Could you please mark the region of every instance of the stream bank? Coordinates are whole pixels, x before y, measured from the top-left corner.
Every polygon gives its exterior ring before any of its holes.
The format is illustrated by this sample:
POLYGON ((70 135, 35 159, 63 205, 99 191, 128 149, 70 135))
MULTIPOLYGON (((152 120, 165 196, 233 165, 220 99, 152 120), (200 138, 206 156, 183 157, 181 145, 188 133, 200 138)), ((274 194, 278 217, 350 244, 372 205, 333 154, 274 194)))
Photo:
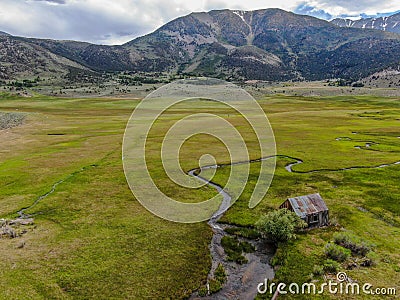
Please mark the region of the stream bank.
MULTIPOLYGON (((266 278, 270 280, 274 278, 274 270, 269 264, 270 259, 273 257, 275 250, 272 245, 267 244, 260 239, 254 240, 246 239, 244 240, 254 246, 255 251, 252 253, 247 253, 245 256, 248 262, 242 265, 232 262, 227 262, 225 251, 221 244, 222 238, 230 235, 225 231, 229 228, 235 228, 235 226, 217 223, 230 206, 232 198, 222 187, 198 175, 197 172, 206 169, 228 166, 231 164, 224 165, 212 165, 194 169, 188 172, 190 176, 194 177, 215 189, 223 196, 223 200, 218 210, 208 222, 213 232, 213 237, 209 248, 212 259, 212 266, 207 279, 209 283, 214 276, 214 272, 220 264, 224 267, 226 275, 226 280, 221 290, 215 293, 204 297, 200 297, 198 291, 194 292, 189 299, 229 299, 252 300, 256 297, 258 284, 264 282, 266 278)), ((297 173, 302 174, 324 172, 336 172, 353 170, 358 169, 378 169, 398 165, 400 165, 400 161, 376 166, 355 166, 346 168, 332 169, 319 169, 307 171, 297 171, 292 168, 303 163, 303 160, 285 155, 276 155, 275 157, 286 158, 295 161, 285 166, 286 171, 290 173, 297 173)), ((244 162, 236 162, 231 165, 259 162, 273 158, 275 158, 272 156, 244 162)), ((209 284, 207 284, 208 289, 209 291, 209 284)))
MULTIPOLYGON (((260 283, 265 282, 266 278, 270 280, 274 278, 274 270, 269 264, 269 260, 273 257, 275 250, 273 246, 260 239, 254 240, 241 237, 239 240, 251 244, 254 248, 254 252, 244 254, 248 263, 240 264, 226 260, 226 255, 221 240, 226 236, 231 236, 225 231, 229 228, 238 228, 231 225, 217 223, 230 206, 232 198, 222 187, 195 174, 198 169, 190 171, 188 174, 214 188, 223 196, 223 200, 218 210, 208 222, 213 232, 213 236, 210 245, 210 252, 212 259, 212 265, 207 279, 208 281, 207 286, 209 290, 209 282, 214 277, 214 273, 218 266, 222 265, 225 271, 226 279, 221 290, 211 295, 200 297, 198 292, 193 293, 190 299, 228 299, 253 300, 257 294, 257 287, 260 283)), ((216 166, 209 166, 204 168, 211 168, 216 166)))

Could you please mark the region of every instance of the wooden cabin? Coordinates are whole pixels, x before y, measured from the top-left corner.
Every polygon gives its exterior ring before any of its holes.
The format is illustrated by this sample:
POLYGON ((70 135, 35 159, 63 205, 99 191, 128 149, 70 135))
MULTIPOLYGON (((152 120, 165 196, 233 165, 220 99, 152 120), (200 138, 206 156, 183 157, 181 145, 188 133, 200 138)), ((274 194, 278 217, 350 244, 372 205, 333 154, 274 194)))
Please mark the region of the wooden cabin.
POLYGON ((280 209, 286 208, 287 209, 294 212, 303 220, 308 224, 308 227, 320 227, 329 225, 329 211, 327 206, 325 202, 319 193, 309 195, 296 197, 287 199, 284 203, 280 205, 280 209))

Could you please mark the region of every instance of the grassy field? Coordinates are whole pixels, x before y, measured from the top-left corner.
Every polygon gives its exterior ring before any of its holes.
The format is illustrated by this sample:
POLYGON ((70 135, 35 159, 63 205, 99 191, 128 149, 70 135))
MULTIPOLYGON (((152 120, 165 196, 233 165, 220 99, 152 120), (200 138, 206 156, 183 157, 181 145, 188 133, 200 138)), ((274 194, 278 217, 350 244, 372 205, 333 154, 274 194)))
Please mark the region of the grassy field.
MULTIPOLYGON (((212 234, 206 223, 185 225, 164 221, 152 215, 135 200, 125 180, 121 159, 121 143, 126 123, 138 100, 120 99, 73 99, 38 96, 25 98, 3 95, 0 99, 0 112, 24 112, 25 120, 22 126, 0 131, 0 217, 13 218, 20 209, 28 207, 57 184, 56 190, 25 213, 34 213, 36 226, 18 239, 0 239, 0 299, 103 299, 118 298, 149 299, 184 298, 205 281, 211 264, 208 247, 212 234), (22 249, 17 248, 22 240, 26 243, 22 249)), ((274 130, 279 154, 302 159, 304 163, 293 168, 298 171, 329 169, 333 170, 355 166, 373 166, 400 161, 400 98, 381 98, 369 96, 305 97, 272 96, 262 98, 259 102, 267 113, 274 130)), ((378 286, 400 287, 400 257, 399 253, 400 219, 398 180, 399 166, 376 169, 361 169, 346 171, 323 171, 309 174, 289 173, 283 167, 292 160, 279 157, 276 175, 265 199, 253 210, 248 209, 248 199, 257 174, 257 164, 251 164, 252 175, 245 192, 223 218, 223 222, 251 227, 261 215, 279 206, 287 197, 320 192, 329 206, 331 215, 341 226, 374 243, 379 260, 377 266, 346 271, 352 278, 378 286)), ((298 240, 281 246, 274 260, 279 267, 275 280, 289 282, 303 282, 308 280, 314 264, 323 261, 323 247, 340 227, 316 230, 300 235, 298 240)), ((150 163, 149 168, 157 183, 166 194, 178 195, 185 201, 200 201, 216 192, 206 187, 194 191, 175 187, 162 171, 158 153, 164 133, 174 121, 197 111, 193 106, 183 105, 168 112, 153 129, 149 155, 150 163)), ((206 152, 214 154, 219 163, 227 162, 226 151, 221 144, 209 137, 197 136, 187 142, 182 149, 181 164, 186 171, 197 166, 198 158, 206 152)), ((241 117, 222 107, 216 107, 215 111, 236 125, 244 134, 252 158, 257 158, 258 153, 252 133, 241 117)), ((218 171, 214 181, 224 183, 230 168, 223 168, 218 171)))
POLYGON ((17 108, 28 114, 24 126, 1 132, 0 193, 1 217, 15 217, 18 210, 32 204, 37 198, 51 190, 54 184, 64 180, 51 195, 44 199, 25 213, 35 213, 36 228, 19 238, 11 240, 5 239, 0 240, 0 250, 2 258, 0 265, 0 299, 57 299, 164 298, 181 298, 199 285, 208 273, 210 262, 208 247, 211 234, 207 224, 197 224, 184 226, 159 219, 148 212, 134 199, 124 177, 121 160, 121 142, 126 123, 137 101, 127 100, 94 99, 90 100, 37 97, 29 99, 3 97, 0 101, 1 111, 13 111, 17 108), (16 249, 21 240, 25 241, 24 249, 16 249))
MULTIPOLYGON (((268 99, 260 101, 267 113, 275 131, 279 154, 302 159, 304 163, 294 167, 294 171, 303 172, 322 170, 314 173, 290 173, 285 170, 285 165, 294 161, 288 158, 280 158, 272 185, 265 199, 252 211, 247 209, 247 202, 257 177, 249 181, 246 191, 234 206, 223 217, 222 222, 245 226, 252 226, 262 214, 278 208, 285 198, 319 192, 324 197, 330 210, 330 217, 340 226, 314 230, 300 235, 296 241, 280 245, 273 262, 277 267, 276 282, 301 283, 309 281, 315 265, 322 264, 325 259, 324 250, 325 244, 333 239, 334 233, 345 229, 376 245, 376 250, 378 263, 375 267, 346 270, 346 264, 342 265, 342 270, 347 272, 348 276, 361 283, 369 282, 376 287, 393 287, 400 288, 400 258, 399 254, 400 218, 399 202, 400 194, 398 187, 399 175, 399 165, 376 169, 372 167, 400 161, 400 131, 399 122, 400 112, 398 99, 382 99, 370 97, 322 98, 290 98, 268 99), (368 167, 366 168, 342 171, 335 170, 357 166, 368 167), (377 143, 369 148, 364 147, 365 143, 377 143), (360 150, 356 146, 364 146, 360 150)), ((222 182, 229 173, 229 168, 223 168, 216 174, 215 182, 222 182)), ((258 168, 256 162, 252 167, 252 174, 257 175, 258 168)), ((310 299, 310 295, 285 298, 310 299)), ((350 298, 344 294, 344 299, 350 298)))

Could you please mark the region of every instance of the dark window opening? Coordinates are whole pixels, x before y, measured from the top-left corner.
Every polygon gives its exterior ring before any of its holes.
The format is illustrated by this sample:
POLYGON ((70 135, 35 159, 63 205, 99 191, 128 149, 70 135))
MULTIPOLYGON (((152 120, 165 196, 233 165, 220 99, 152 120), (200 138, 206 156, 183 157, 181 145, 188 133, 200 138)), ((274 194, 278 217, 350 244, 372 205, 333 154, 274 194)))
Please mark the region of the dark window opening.
POLYGON ((310 223, 317 223, 319 220, 319 215, 317 214, 313 214, 310 219, 310 223))

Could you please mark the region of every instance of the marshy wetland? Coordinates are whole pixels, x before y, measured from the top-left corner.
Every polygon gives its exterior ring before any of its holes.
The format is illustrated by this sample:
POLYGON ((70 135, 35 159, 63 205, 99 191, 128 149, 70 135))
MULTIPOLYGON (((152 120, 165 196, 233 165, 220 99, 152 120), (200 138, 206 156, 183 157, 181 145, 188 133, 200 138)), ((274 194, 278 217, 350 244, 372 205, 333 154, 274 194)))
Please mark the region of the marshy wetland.
MULTIPOLYGON (((145 299, 186 298, 206 284, 212 264, 209 246, 214 234, 207 223, 179 224, 163 220, 151 214, 136 201, 129 188, 123 172, 121 152, 124 130, 130 115, 140 100, 111 98, 60 98, 36 95, 28 98, 3 94, 0 98, 0 115, 18 112, 24 121, 0 130, 0 218, 15 219, 22 210, 25 215, 34 216, 35 226, 19 238, 0 238, 0 298, 31 299, 62 299, 103 298, 145 299)), ((229 235, 242 240, 244 231, 252 229, 259 217, 275 209, 288 197, 319 192, 325 199, 336 225, 301 233, 296 240, 280 245, 270 263, 275 269, 275 281, 302 283, 309 280, 315 264, 324 262, 324 245, 343 229, 375 244, 377 265, 368 268, 360 266, 347 271, 345 263, 341 266, 352 279, 382 287, 387 286, 400 288, 400 212, 398 187, 400 162, 400 102, 398 97, 353 96, 311 97, 270 95, 258 97, 258 102, 266 113, 274 131, 277 145, 277 167, 271 187, 262 202, 254 209, 248 209, 248 200, 257 179, 259 162, 250 163, 250 178, 244 191, 237 201, 218 221, 222 226, 240 228, 229 235), (291 172, 284 168, 291 164, 291 172)), ((208 185, 194 190, 175 187, 167 177, 158 158, 163 134, 175 120, 198 111, 193 103, 168 110, 152 130, 149 148, 149 171, 163 192, 176 195, 186 202, 199 202, 218 192, 208 185)), ((211 137, 199 136, 188 140, 181 150, 181 164, 185 172, 198 167, 198 158, 205 153, 212 153, 220 165, 230 162, 225 148, 211 137)), ((243 119, 223 106, 214 110, 240 129, 250 149, 255 142, 243 119)), ((217 170, 212 182, 223 185, 229 174, 229 166, 217 170)), ((259 159, 258 150, 250 151, 250 159, 259 159)), ((312 279, 322 281, 322 276, 312 279)))

